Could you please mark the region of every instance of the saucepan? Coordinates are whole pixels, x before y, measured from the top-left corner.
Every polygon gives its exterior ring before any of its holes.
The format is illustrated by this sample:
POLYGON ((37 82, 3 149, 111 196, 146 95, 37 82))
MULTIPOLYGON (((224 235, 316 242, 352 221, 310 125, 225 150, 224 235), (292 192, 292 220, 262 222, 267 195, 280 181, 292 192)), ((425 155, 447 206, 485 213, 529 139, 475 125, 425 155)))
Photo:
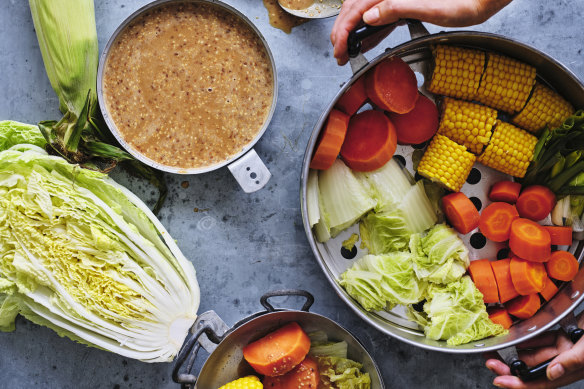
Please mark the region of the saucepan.
POLYGON ((227 326, 214 311, 207 311, 199 316, 176 359, 172 379, 186 388, 215 389, 238 378, 251 374, 256 374, 243 358, 243 347, 290 322, 297 322, 307 333, 323 330, 331 340, 348 342, 348 358, 361 363, 363 372, 369 373, 372 389, 381 389, 385 387, 377 365, 362 344, 347 330, 330 319, 309 311, 315 297, 305 290, 279 290, 266 293, 259 300, 265 310, 253 314, 241 320, 231 327, 227 326), (306 301, 300 310, 276 308, 269 302, 269 298, 290 296, 303 297, 306 301), (192 372, 201 346, 210 354, 197 375, 192 372))
MULTIPOLYGON (((364 254, 358 251, 347 258, 347 250, 343 250, 342 242, 358 230, 357 225, 325 243, 318 243, 309 224, 307 205, 307 183, 310 162, 321 131, 331 110, 338 100, 353 83, 382 60, 394 56, 401 57, 415 71, 421 91, 428 95, 423 83, 431 76, 432 60, 431 46, 439 44, 447 44, 497 52, 530 64, 536 68, 538 81, 553 88, 576 107, 584 107, 584 85, 570 70, 549 56, 528 45, 496 34, 468 31, 443 32, 430 35, 420 21, 407 20, 412 40, 390 49, 369 62, 360 51, 361 40, 365 37, 380 32, 378 28, 366 27, 353 33, 349 40, 349 53, 353 76, 343 86, 322 114, 315 126, 307 146, 302 167, 300 196, 303 221, 308 240, 316 259, 334 290, 349 307, 368 324, 385 333, 412 345, 430 350, 453 353, 480 353, 497 350, 516 374, 526 379, 532 378, 545 371, 545 365, 530 370, 517 357, 515 345, 541 334, 559 324, 576 340, 581 336, 583 331, 577 328, 572 312, 584 299, 584 269, 581 269, 573 281, 564 285, 556 296, 544 306, 535 316, 512 326, 507 335, 489 338, 458 346, 448 346, 446 342, 427 339, 418 325, 408 319, 405 311, 397 308, 390 311, 368 312, 352 299, 338 283, 339 276, 350 266, 352 257, 358 258, 364 254)), ((495 182, 508 177, 476 163, 476 179, 472 185, 467 182, 463 188, 466 195, 477 197, 484 205, 489 202, 487 196, 488 188, 495 182)), ((474 248, 469 238, 463 238, 470 252, 470 259, 496 258, 499 247, 488 244, 482 248, 474 248)), ((406 164, 406 168, 413 172, 411 157, 414 151, 413 146, 398 146, 396 153, 406 164)), ((581 263, 583 257, 584 242, 576 240, 569 249, 581 263)))
MULTIPOLYGON (((179 174, 198 174, 212 171, 227 166, 243 190, 248 193, 256 191, 265 186, 271 176, 269 171, 253 148, 265 132, 273 115, 276 105, 278 89, 277 74, 273 57, 267 42, 255 25, 243 14, 233 7, 217 0, 156 0, 137 10, 122 22, 108 41, 100 58, 98 72, 97 92, 100 108, 106 123, 118 142, 134 157, 147 165, 162 171, 179 174), (265 51, 271 74, 271 98, 265 118, 259 129, 255 127, 255 136, 241 148, 226 159, 199 167, 182 167, 172 166, 158 162, 144 155, 122 135, 108 108, 107 99, 107 89, 104 84, 105 75, 108 61, 114 49, 114 45, 121 35, 131 24, 142 16, 163 6, 186 3, 198 6, 210 6, 218 9, 233 16, 251 30, 265 51)), ((225 104, 223 116, 234 116, 233 110, 225 104)), ((234 79, 238 87, 246 87, 246 79, 238 80, 234 79)), ((153 82, 147 87, 155 89, 157 85, 153 82)), ((128 59, 132 55, 140 55, 140 53, 128 53, 128 59)), ((255 66, 253 58, 247 66, 255 66)), ((207 65, 192 63, 193 67, 207 65)), ((176 91, 177 94, 184 93, 186 89, 176 91)), ((133 46, 127 51, 138 51, 133 46)), ((228 25, 226 33, 232 33, 228 25)), ((122 104, 127 104, 132 102, 123 100, 122 104)), ((243 44, 237 40, 234 45, 243 44)), ((177 30, 177 39, 181 32, 177 30)), ((195 41, 188 44, 197 45, 195 41)), ((176 110, 185 108, 177 106, 176 110)), ((180 47, 175 55, 179 55, 180 47)), ((232 50, 237 51, 237 45, 232 50)), ((230 69, 220 69, 221 72, 230 69)), ((242 110, 247 107, 237 107, 242 110)), ((229 131, 228 128, 221 131, 229 131)))

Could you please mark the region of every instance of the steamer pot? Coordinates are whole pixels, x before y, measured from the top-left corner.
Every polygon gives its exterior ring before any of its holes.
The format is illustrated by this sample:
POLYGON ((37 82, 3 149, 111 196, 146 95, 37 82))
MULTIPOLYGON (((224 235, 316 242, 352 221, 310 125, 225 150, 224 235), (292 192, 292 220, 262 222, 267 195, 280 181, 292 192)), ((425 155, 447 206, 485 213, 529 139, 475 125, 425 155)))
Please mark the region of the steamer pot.
POLYGON ((274 59, 266 40, 254 24, 243 14, 233 7, 218 0, 156 0, 139 9, 123 21, 114 32, 108 41, 100 58, 97 77, 97 95, 101 112, 108 127, 122 147, 140 161, 149 166, 162 171, 179 174, 201 174, 227 166, 238 183, 246 193, 252 193, 264 187, 272 175, 253 148, 267 129, 275 110, 278 90, 277 73, 274 59), (272 100, 269 112, 257 135, 236 154, 229 159, 210 166, 198 168, 180 168, 161 164, 148 158, 136 150, 122 137, 108 111, 105 100, 103 83, 105 66, 113 45, 120 33, 134 20, 149 10, 163 5, 175 3, 210 4, 221 8, 232 14, 248 26, 262 43, 270 62, 273 83, 272 90, 272 100))
MULTIPOLYGON (((346 82, 322 114, 315 126, 305 152, 302 168, 300 197, 303 223, 308 240, 318 263, 335 291, 348 306, 368 324, 385 333, 409 344, 429 350, 453 353, 480 353, 497 350, 517 375, 527 380, 545 373, 545 365, 530 370, 517 357, 515 345, 538 335, 559 324, 576 340, 581 336, 583 331, 577 328, 572 311, 584 300, 584 268, 580 271, 573 281, 564 285, 553 299, 542 307, 536 315, 513 326, 508 335, 490 338, 459 346, 448 346, 446 342, 427 339, 416 323, 408 320, 403 309, 396 308, 388 312, 368 312, 347 294, 337 281, 340 275, 352 263, 348 259, 361 257, 364 253, 358 252, 353 257, 341 254, 342 242, 353 233, 358 233, 358 227, 354 226, 324 244, 317 242, 308 221, 307 204, 307 182, 310 162, 321 130, 331 110, 342 95, 355 81, 382 60, 394 56, 400 56, 415 71, 421 91, 430 97, 422 82, 431 76, 432 59, 431 46, 438 44, 449 44, 498 52, 532 65, 537 68, 537 80, 556 90, 576 107, 584 107, 584 84, 567 68, 549 56, 523 43, 495 34, 467 31, 444 32, 430 35, 419 21, 407 21, 412 40, 394 48, 390 48, 370 62, 360 53, 360 43, 363 38, 383 31, 379 28, 367 26, 351 34, 349 41, 350 64, 353 71, 353 77, 346 82)), ((485 207, 489 202, 486 193, 493 182, 510 177, 475 163, 476 174, 480 179, 475 185, 465 184, 462 190, 469 196, 477 197, 485 207)), ((501 245, 490 243, 480 249, 472 248, 470 240, 472 233, 462 238, 469 249, 471 259, 496 258, 501 245)), ((398 146, 396 154, 402 156, 408 170, 413 171, 411 158, 414 148, 410 146, 398 146)), ((578 239, 569 249, 581 263, 584 256, 584 241, 578 239)), ((391 29, 396 26, 384 26, 391 29)))
POLYGON ((346 341, 348 345, 348 357, 363 364, 363 371, 370 374, 372 389, 381 389, 385 388, 379 369, 362 344, 347 330, 330 319, 308 311, 315 300, 309 292, 302 290, 280 290, 266 293, 260 298, 260 302, 266 310, 251 315, 243 319, 230 328, 221 320, 214 311, 208 311, 200 315, 191 329, 191 332, 176 359, 172 378, 184 388, 215 389, 238 378, 251 374, 258 374, 244 361, 242 351, 243 347, 273 331, 287 323, 295 321, 307 332, 324 331, 331 340, 346 341), (267 299, 278 296, 282 297, 291 296, 304 297, 306 301, 300 310, 294 310, 275 308, 267 299), (192 372, 198 352, 202 346, 210 355, 196 376, 192 372))

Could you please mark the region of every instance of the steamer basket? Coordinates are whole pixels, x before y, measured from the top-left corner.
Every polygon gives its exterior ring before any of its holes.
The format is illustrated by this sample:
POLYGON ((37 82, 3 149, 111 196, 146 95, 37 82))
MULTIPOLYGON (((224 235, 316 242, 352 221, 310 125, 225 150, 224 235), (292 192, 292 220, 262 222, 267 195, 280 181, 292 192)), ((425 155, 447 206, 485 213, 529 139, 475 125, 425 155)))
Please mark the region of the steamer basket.
MULTIPOLYGON (((574 329, 571 312, 584 300, 584 268, 573 281, 562 286, 558 294, 533 317, 514 325, 506 336, 494 337, 458 346, 448 346, 446 342, 427 339, 418 325, 407 319, 404 308, 396 308, 389 312, 368 312, 347 294, 337 281, 341 273, 366 252, 359 249, 354 259, 348 259, 341 254, 342 242, 353 233, 358 233, 358 227, 354 226, 324 244, 317 242, 309 224, 306 204, 307 194, 307 181, 310 161, 321 130, 331 110, 342 95, 356 80, 382 60, 394 56, 399 56, 415 70, 421 92, 431 97, 422 84, 424 79, 431 75, 432 58, 431 45, 448 44, 497 52, 530 64, 536 68, 538 81, 552 87, 576 107, 584 107, 584 86, 572 72, 551 57, 525 44, 494 34, 467 31, 447 32, 430 35, 419 21, 408 21, 412 40, 385 52, 369 63, 357 49, 350 61, 354 75, 340 90, 316 123, 304 156, 301 179, 301 205, 304 228, 315 257, 335 291, 355 313, 369 324, 381 331, 412 345, 430 350, 454 353, 479 353, 505 349, 538 335, 559 323, 574 329)), ((490 203, 486 193, 493 182, 510 177, 477 163, 461 191, 479 200, 483 208, 490 203)), ((490 242, 480 249, 472 247, 470 239, 478 229, 462 237, 469 250, 471 260, 482 258, 497 258, 497 253, 504 246, 490 242)), ((404 162, 408 171, 413 172, 411 157, 415 149, 410 146, 397 146, 396 157, 404 162)), ((571 248, 566 248, 582 262, 584 241, 575 241, 571 248)))

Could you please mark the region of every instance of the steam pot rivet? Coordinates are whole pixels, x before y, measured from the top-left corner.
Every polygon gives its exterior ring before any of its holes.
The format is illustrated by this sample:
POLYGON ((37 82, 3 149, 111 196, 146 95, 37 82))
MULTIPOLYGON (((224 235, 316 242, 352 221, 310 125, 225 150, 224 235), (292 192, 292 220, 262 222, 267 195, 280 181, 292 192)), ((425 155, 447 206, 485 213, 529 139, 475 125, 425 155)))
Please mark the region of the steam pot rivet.
POLYGON ((571 299, 575 299, 579 296, 580 292, 578 291, 574 292, 571 296, 571 299))

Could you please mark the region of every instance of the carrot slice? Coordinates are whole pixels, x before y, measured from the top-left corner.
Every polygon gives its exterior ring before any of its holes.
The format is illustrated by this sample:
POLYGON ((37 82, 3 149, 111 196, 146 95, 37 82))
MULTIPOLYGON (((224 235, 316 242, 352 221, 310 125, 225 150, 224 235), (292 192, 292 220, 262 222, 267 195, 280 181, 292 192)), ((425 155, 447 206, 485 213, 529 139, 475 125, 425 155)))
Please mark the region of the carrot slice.
POLYGON ((560 250, 552 253, 550 259, 545 265, 548 274, 551 278, 562 281, 570 281, 574 279, 579 270, 579 264, 576 258, 570 253, 566 251, 560 250))
POLYGON ((555 194, 547 187, 539 185, 533 185, 524 189, 517 200, 516 207, 521 217, 527 218, 536 221, 544 219, 552 210, 556 202, 555 194))
POLYGON ((541 305, 540 303, 540 299, 538 294, 530 294, 532 295, 522 296, 518 297, 508 302, 505 306, 508 313, 520 319, 527 319, 533 316, 539 309, 541 305))
POLYGON ((410 112, 403 114, 392 112, 388 113, 390 119, 396 128, 398 144, 407 145, 414 144, 420 144, 432 138, 437 131, 439 122, 439 114, 435 103, 424 95, 420 94, 416 102, 414 107, 410 112))
POLYGON ((354 115, 365 103, 367 100, 367 96, 365 86, 365 77, 360 77, 341 97, 337 102, 335 106, 336 108, 350 116, 354 115))
POLYGON ((502 304, 518 296, 519 294, 516 290, 514 286, 511 278, 510 267, 510 263, 511 259, 507 258, 502 260, 494 261, 490 263, 496 280, 499 294, 499 299, 502 304))
POLYGON ((411 111, 414 107, 419 95, 417 85, 416 76, 407 63, 398 57, 392 57, 377 64, 366 76, 366 91, 369 98, 376 106, 385 110, 402 114, 411 111))
POLYGON ((257 373, 264 375, 271 376, 283 375, 290 371, 300 363, 306 356, 310 348, 310 339, 302 329, 297 322, 292 322, 270 333, 262 338, 249 344, 243 348, 243 355, 245 359, 257 373))
POLYGON ((466 195, 461 192, 457 192, 446 195, 442 197, 442 207, 447 219, 456 230, 462 234, 466 234, 476 228, 479 223, 479 212, 475 206, 466 195))
POLYGON ((372 171, 381 167, 390 160, 395 152, 397 144, 395 128, 387 116, 382 111, 366 110, 352 117, 349 123, 349 127, 343 144, 341 150, 341 156, 347 165, 352 169, 356 171, 372 171))
POLYGON ((512 281, 516 291, 521 295, 528 295, 541 292, 544 288, 547 276, 545 266, 541 263, 528 261, 517 257, 513 257, 510 262, 510 272, 512 281))
POLYGON ((554 282, 548 277, 546 277, 545 284, 545 285, 542 291, 540 291, 540 295, 547 301, 551 300, 551 299, 558 291, 558 289, 554 282))
POLYGON ((310 168, 314 169, 325 170, 331 167, 339 154, 347 131, 350 118, 349 116, 333 108, 330 113, 326 124, 317 147, 310 164, 310 168))
POLYGON ((519 217, 516 207, 510 204, 502 202, 494 202, 487 206, 481 213, 479 221, 479 228, 483 235, 488 239, 495 242, 502 242, 509 240, 512 222, 519 217))
POLYGON ((477 260, 471 261, 468 270, 471 277, 477 288, 483 295, 483 299, 485 303, 494 303, 499 302, 499 297, 496 280, 489 260, 487 259, 477 260))
POLYGON ((497 308, 488 309, 489 319, 494 323, 502 325, 505 329, 509 329, 512 326, 513 322, 506 309, 497 307, 497 308))
POLYGON ((552 226, 542 226, 547 230, 550 235, 552 245, 572 245, 572 227, 552 226))
POLYGON ((489 195, 489 199, 492 201, 499 201, 514 204, 517 200, 519 196, 521 189, 521 184, 516 182, 505 180, 507 181, 500 181, 494 184, 491 188, 489 195))
POLYGON ((285 389, 312 388, 316 389, 319 385, 320 379, 318 364, 313 358, 307 356, 302 362, 291 371, 281 376, 272 377, 266 376, 263 380, 263 387, 271 389, 285 389))
POLYGON ((528 219, 518 218, 513 221, 511 228, 511 232, 509 240, 509 245, 512 252, 521 258, 531 261, 544 262, 548 260, 551 254, 551 239, 548 231, 538 224, 528 219))

